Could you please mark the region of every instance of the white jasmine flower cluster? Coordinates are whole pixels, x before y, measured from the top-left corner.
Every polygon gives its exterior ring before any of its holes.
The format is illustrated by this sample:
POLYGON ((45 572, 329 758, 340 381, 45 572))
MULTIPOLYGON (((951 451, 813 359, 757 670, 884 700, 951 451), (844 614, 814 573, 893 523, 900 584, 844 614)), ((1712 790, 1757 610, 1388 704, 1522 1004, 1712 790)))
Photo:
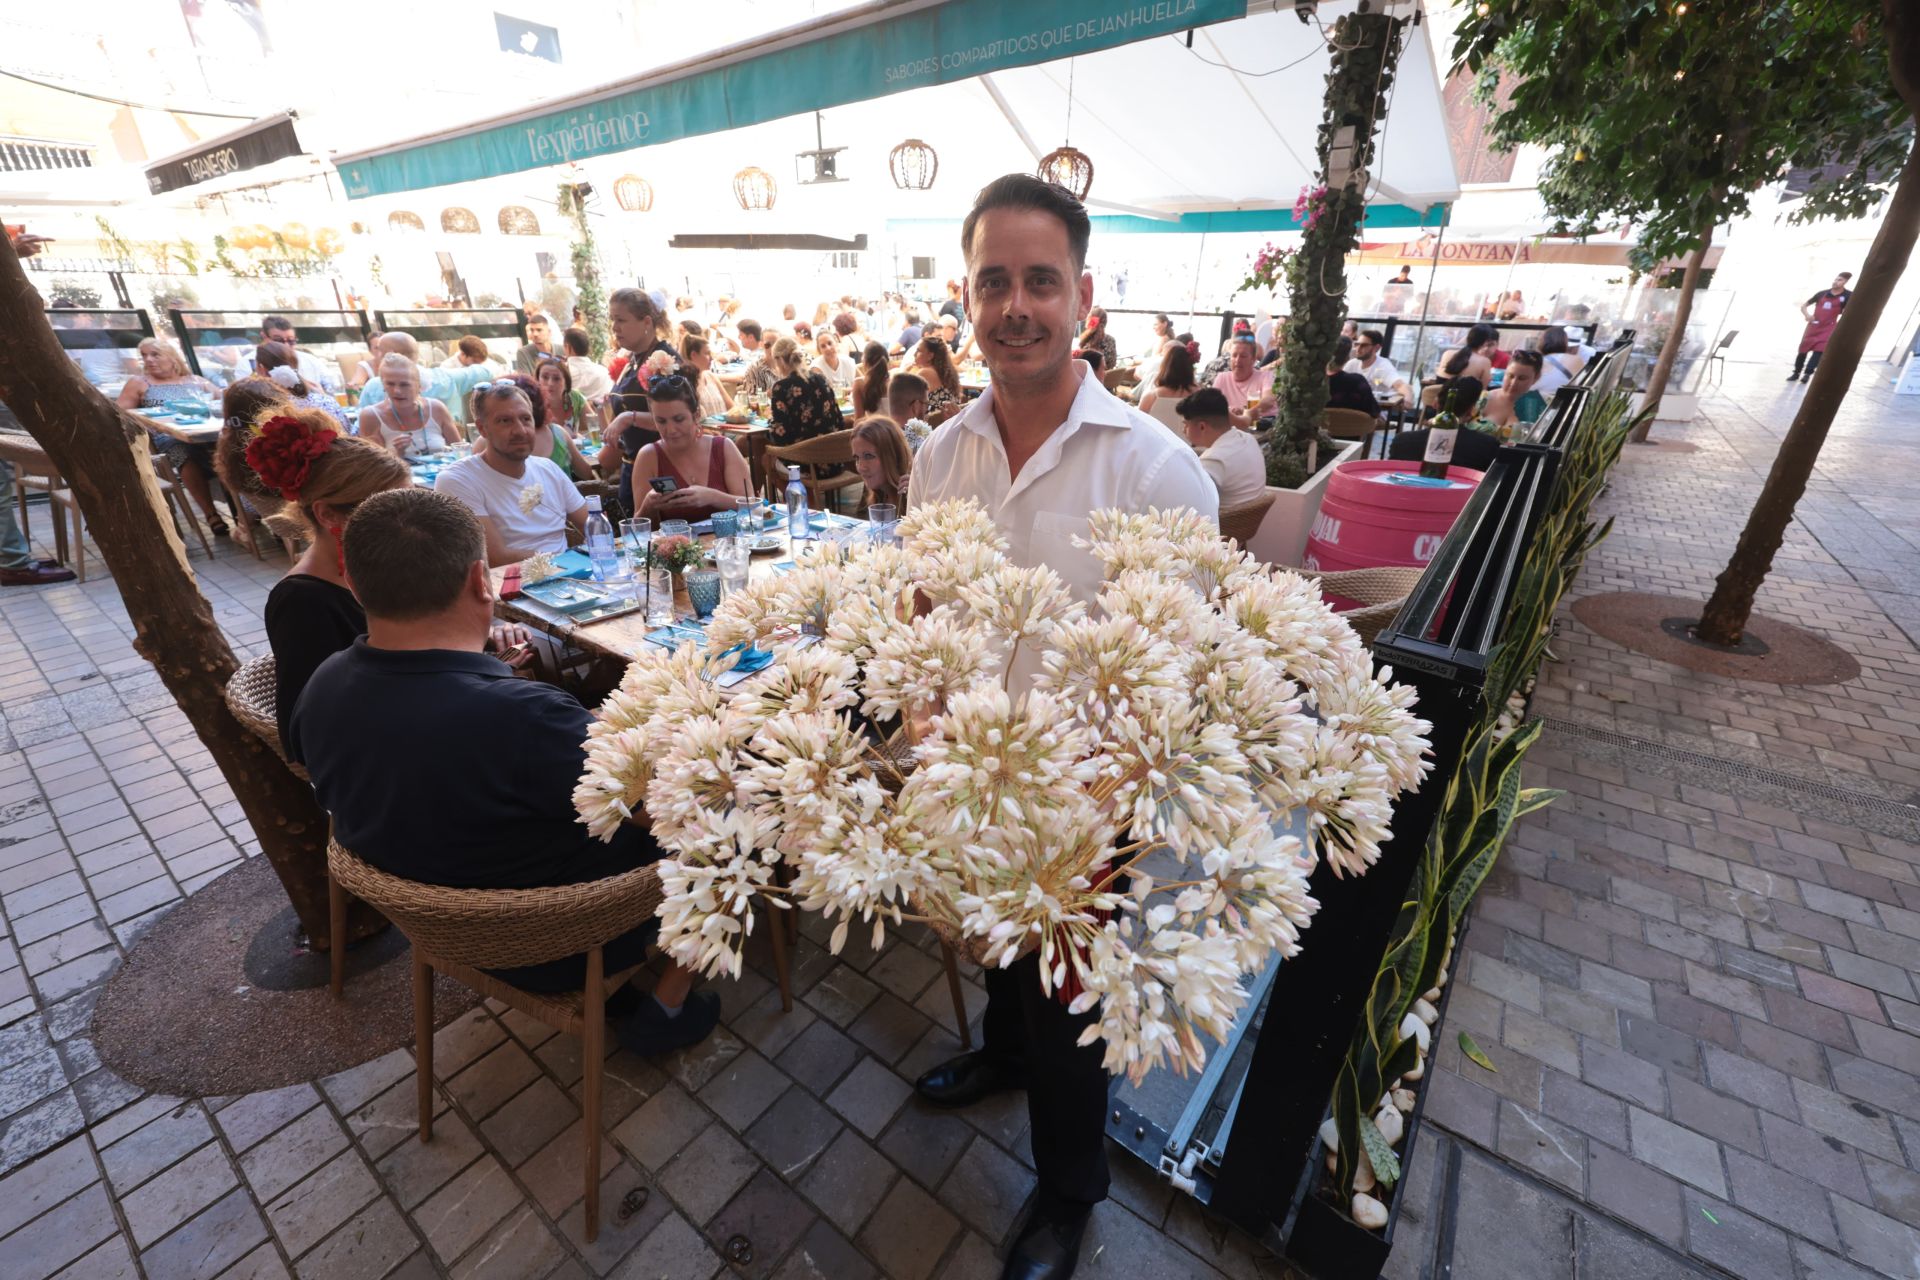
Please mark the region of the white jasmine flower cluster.
POLYGON ((530 514, 539 506, 544 495, 543 487, 536 482, 522 487, 517 496, 517 505, 522 513, 530 514))
POLYGON ((1052 569, 1014 565, 985 510, 963 500, 915 506, 900 523, 900 542, 805 554, 794 571, 730 594, 708 627, 710 657, 691 648, 641 657, 596 714, 575 799, 583 823, 604 839, 626 822, 648 820, 665 850, 661 943, 675 958, 713 974, 738 972, 759 905, 820 911, 833 920, 836 951, 857 921, 881 944, 888 922, 926 921, 989 966, 1036 957, 1044 990, 1077 1012, 1096 1011, 1084 1039, 1103 1041, 1107 1067, 1138 1079, 1158 1064, 1184 1071, 1205 1063, 1207 1039, 1223 1040, 1245 998, 1243 976, 1298 950, 1315 908, 1308 877, 1323 859, 1335 874, 1363 873, 1389 835, 1394 799, 1424 777, 1427 724, 1308 581, 1253 561, 1192 512, 1095 512, 1086 544, 1108 570, 1092 605, 1076 601, 1052 569), (716 683, 745 642, 772 650, 773 662, 728 690, 716 683), (1015 688, 1011 673, 1017 653, 1039 657, 1039 675, 1015 688), (1295 814, 1305 838, 1280 833, 1295 814))

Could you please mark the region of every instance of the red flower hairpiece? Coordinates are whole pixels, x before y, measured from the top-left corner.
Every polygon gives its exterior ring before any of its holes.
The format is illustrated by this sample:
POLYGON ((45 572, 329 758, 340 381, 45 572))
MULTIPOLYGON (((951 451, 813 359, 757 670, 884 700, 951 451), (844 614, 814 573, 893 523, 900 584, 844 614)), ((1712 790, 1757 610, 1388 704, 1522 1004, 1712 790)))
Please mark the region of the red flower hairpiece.
POLYGON ((329 450, 339 433, 330 429, 313 429, 300 419, 287 415, 276 415, 261 425, 245 450, 246 461, 266 484, 290 501, 298 502, 301 490, 308 480, 314 461, 329 450))

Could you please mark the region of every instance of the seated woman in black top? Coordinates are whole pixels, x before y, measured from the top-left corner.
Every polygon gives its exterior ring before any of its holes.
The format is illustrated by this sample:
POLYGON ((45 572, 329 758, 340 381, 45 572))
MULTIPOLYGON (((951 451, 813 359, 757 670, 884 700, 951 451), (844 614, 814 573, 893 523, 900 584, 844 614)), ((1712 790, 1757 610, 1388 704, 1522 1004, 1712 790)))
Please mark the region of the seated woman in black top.
POLYGON ((1379 417, 1380 407, 1367 378, 1360 374, 1346 371, 1345 366, 1352 354, 1353 344, 1351 339, 1343 336, 1337 342, 1333 357, 1328 367, 1329 389, 1327 407, 1357 410, 1371 417, 1379 417))
POLYGON ((804 358, 798 345, 790 338, 783 337, 774 344, 769 359, 778 378, 771 392, 770 441, 776 446, 790 446, 811 438, 844 430, 845 424, 831 383, 817 371, 804 371, 804 358))

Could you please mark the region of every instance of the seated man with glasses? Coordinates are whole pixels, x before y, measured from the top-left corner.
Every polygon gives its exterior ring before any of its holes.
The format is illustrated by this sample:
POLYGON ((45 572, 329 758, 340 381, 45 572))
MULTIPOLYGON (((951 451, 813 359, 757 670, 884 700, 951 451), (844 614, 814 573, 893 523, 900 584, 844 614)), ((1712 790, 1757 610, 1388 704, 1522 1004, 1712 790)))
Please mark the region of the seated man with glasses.
POLYGON ((554 553, 566 550, 569 530, 584 535, 587 502, 569 478, 549 457, 535 456, 536 413, 528 393, 516 382, 504 380, 481 385, 474 390, 473 412, 486 448, 439 473, 434 488, 463 502, 478 519, 484 533, 486 561, 493 566, 516 563, 538 553, 554 553))
POLYGON ((1362 330, 1353 340, 1353 357, 1345 362, 1344 372, 1359 374, 1367 380, 1376 399, 1384 405, 1404 404, 1411 399, 1411 390, 1391 360, 1383 355, 1385 335, 1377 330, 1362 330))
MULTIPOLYGON (((519 679, 505 663, 482 652, 489 635, 494 598, 481 526, 463 504, 441 493, 411 488, 380 492, 361 502, 345 526, 345 572, 366 615, 367 633, 321 664, 296 702, 285 743, 292 758, 305 764, 340 845, 381 871, 421 883, 468 889, 516 889, 582 883, 616 876, 661 858, 659 846, 637 826, 623 826, 607 844, 588 834, 576 815, 571 793, 583 767, 589 713, 572 696, 550 685, 519 679)), ((621 1044, 642 1056, 664 1053, 703 1041, 719 1020, 718 995, 691 991, 692 972, 672 965, 646 996, 625 993, 608 1008, 621 1044)), ((576 991, 585 979, 584 956, 494 972, 523 991, 576 991)), ((605 969, 611 974, 641 963, 658 925, 651 920, 604 945, 605 969)))

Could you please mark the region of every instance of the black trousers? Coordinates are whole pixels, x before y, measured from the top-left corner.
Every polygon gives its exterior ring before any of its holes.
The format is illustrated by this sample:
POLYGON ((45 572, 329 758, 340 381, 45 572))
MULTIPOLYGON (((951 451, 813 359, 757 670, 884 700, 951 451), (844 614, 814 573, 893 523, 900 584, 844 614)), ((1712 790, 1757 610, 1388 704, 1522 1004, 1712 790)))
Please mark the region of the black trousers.
POLYGON ((1819 351, 1797 353, 1792 372, 1797 376, 1803 373, 1803 364, 1805 374, 1810 377, 1815 371, 1824 353, 1819 351))
POLYGON ((1080 1032, 1096 1018, 1096 1011, 1070 1016, 1064 1003, 1041 991, 1037 955, 1030 955, 1005 969, 991 968, 984 975, 989 999, 983 1021, 984 1051, 1022 1070, 1027 1081, 1031 1143, 1041 1196, 1063 1207, 1095 1204, 1108 1196, 1109 1176, 1104 1135, 1110 1077, 1103 1068, 1101 1043, 1077 1046, 1080 1032))

